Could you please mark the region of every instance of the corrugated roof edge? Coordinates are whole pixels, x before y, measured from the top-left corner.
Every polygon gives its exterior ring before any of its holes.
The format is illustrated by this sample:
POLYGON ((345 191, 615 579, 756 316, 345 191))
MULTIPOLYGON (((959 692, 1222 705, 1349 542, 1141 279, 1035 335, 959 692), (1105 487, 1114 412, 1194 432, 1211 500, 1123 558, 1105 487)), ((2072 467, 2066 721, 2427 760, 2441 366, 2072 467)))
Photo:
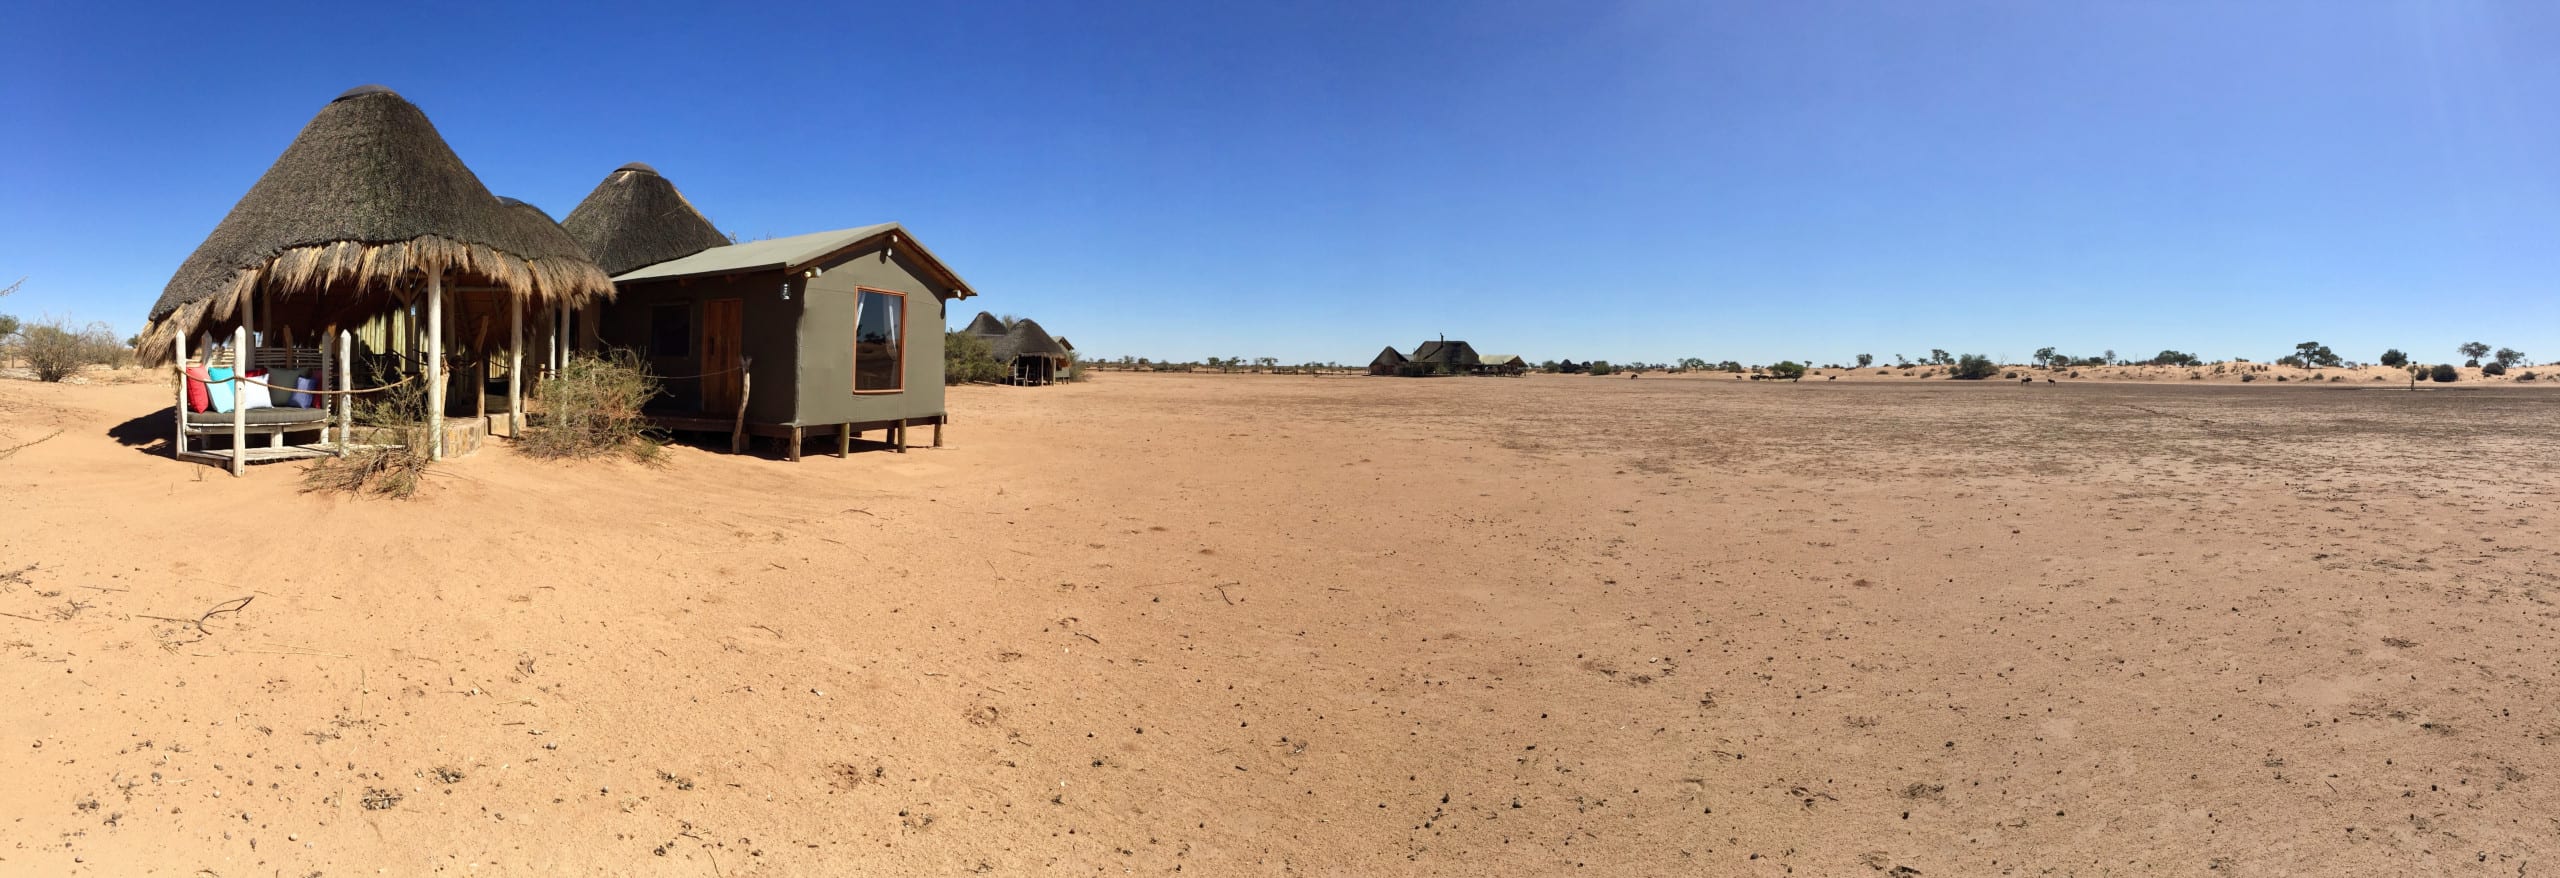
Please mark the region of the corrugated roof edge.
POLYGON ((719 275, 771 269, 798 270, 834 254, 883 235, 894 234, 919 257, 964 299, 976 296, 975 289, 953 271, 900 224, 894 222, 740 243, 712 249, 627 272, 612 279, 617 283, 719 275))

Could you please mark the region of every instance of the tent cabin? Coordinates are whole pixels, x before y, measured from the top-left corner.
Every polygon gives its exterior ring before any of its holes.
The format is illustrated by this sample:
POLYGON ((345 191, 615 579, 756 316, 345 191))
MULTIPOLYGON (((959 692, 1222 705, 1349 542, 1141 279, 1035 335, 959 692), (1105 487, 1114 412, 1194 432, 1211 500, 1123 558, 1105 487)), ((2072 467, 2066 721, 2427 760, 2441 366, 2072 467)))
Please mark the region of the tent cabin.
POLYGON ((1479 357, 1468 342, 1439 339, 1420 344, 1399 373, 1407 375, 1462 375, 1474 372, 1479 363, 1479 357))
MULTIPOLYGON (((444 318, 454 294, 485 295, 506 333, 502 350, 521 363, 526 318, 545 309, 574 308, 613 295, 610 279, 565 232, 500 202, 463 163, 418 108, 387 88, 368 84, 342 93, 321 109, 176 272, 147 314, 139 350, 147 366, 172 364, 190 373, 177 387, 175 457, 226 463, 236 476, 248 462, 343 454, 349 449, 356 372, 422 380, 429 396, 427 454, 440 459, 447 452, 445 348, 459 327, 444 318), (423 355, 398 361, 372 349, 357 358, 353 329, 403 313, 423 355), (297 401, 290 384, 280 394, 229 372, 264 367, 279 385, 288 371, 318 367, 308 406, 253 409, 242 398, 297 401), (230 435, 228 449, 190 448, 190 437, 230 435), (209 402, 228 401, 229 412, 195 411, 194 399, 200 391, 209 402), (253 431, 270 437, 265 448, 249 448, 244 438, 253 431), (317 433, 314 443, 287 445, 288 434, 317 433)), ((512 406, 510 426, 521 427, 521 404, 512 406)), ((467 442, 488 426, 483 420, 464 433, 467 442)))
POLYGON ((879 428, 903 452, 909 426, 932 425, 937 447, 946 418, 943 379, 943 334, 946 302, 976 295, 971 287, 894 222, 715 247, 615 275, 617 297, 594 321, 602 345, 637 351, 663 384, 663 395, 650 412, 653 422, 666 429, 729 433, 734 450, 743 450, 746 435, 782 438, 790 460, 800 459, 802 441, 808 434, 833 432, 841 457, 860 433, 879 428))
POLYGON ((1068 369, 1072 361, 1071 354, 1032 319, 1023 318, 1015 321, 1003 336, 992 343, 994 358, 1008 367, 1009 383, 1022 386, 1042 386, 1056 383, 1068 369))
POLYGON ((1527 363, 1519 355, 1484 355, 1479 358, 1475 374, 1517 377, 1524 375, 1527 369, 1527 363))
POLYGON ((1382 349, 1369 365, 1368 374, 1375 376, 1390 376, 1399 374, 1400 369, 1409 361, 1391 345, 1382 349))

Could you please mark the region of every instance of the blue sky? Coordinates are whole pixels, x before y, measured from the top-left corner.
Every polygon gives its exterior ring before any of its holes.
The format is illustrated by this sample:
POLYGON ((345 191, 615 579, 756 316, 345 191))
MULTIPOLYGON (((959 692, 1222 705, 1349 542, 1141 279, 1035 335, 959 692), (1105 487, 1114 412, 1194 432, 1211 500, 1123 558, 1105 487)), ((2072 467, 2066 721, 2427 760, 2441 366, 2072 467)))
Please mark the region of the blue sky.
POLYGON ((11 72, 0 83, 0 282, 29 277, 0 312, 105 320, 130 333, 177 266, 328 98, 357 83, 386 83, 419 105, 490 188, 563 215, 613 167, 652 162, 723 228, 753 238, 900 220, 985 293, 971 306, 1037 317, 1091 355, 1357 361, 1440 334, 1535 358, 1842 360, 1942 348, 2022 359, 2037 347, 2269 359, 2310 338, 2364 360, 2393 345, 2436 360, 2473 338, 2560 360, 2560 52, 2560 5, 2540 2, 1158 3, 611 5, 520 11, 477 6, 25 4, 10 0, 11 72))

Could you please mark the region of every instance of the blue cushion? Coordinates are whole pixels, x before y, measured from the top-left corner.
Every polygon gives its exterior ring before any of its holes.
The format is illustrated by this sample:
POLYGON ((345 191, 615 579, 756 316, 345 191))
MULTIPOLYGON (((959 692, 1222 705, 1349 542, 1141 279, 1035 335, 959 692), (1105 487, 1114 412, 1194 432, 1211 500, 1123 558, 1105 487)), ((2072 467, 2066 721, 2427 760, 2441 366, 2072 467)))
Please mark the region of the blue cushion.
POLYGON ((296 380, 295 387, 297 391, 291 395, 291 406, 299 408, 316 408, 315 401, 317 397, 308 391, 321 389, 318 385, 318 377, 309 375, 304 375, 296 380))
POLYGON ((234 396, 237 383, 229 380, 234 374, 234 370, 226 367, 216 367, 208 370, 207 388, 212 411, 226 413, 233 411, 235 400, 234 396))

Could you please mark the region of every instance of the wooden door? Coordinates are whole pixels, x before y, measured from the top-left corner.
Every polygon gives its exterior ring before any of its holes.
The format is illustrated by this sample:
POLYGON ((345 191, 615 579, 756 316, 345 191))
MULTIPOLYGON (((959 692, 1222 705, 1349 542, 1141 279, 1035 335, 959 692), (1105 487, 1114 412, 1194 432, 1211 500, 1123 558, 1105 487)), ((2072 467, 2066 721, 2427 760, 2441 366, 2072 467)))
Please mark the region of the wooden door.
POLYGON ((725 417, 734 415, 741 402, 744 374, 740 367, 742 351, 742 299, 731 298, 710 300, 705 303, 700 362, 703 375, 701 387, 702 407, 706 415, 725 417))

